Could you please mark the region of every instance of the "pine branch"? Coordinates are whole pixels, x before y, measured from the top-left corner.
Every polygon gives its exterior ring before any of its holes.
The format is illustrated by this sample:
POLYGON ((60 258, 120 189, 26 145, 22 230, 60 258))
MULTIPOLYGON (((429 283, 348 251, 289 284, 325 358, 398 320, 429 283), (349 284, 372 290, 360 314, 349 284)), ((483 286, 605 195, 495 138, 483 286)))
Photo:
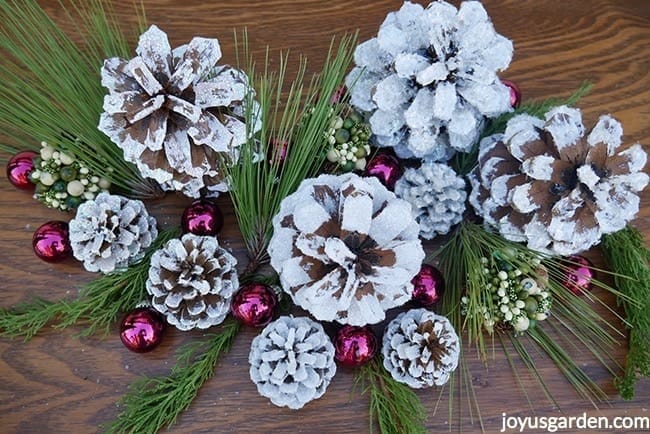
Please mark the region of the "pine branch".
POLYGON ((380 356, 375 358, 356 372, 355 385, 360 386, 362 395, 370 393, 370 425, 369 432, 375 432, 375 421, 377 422, 380 434, 413 434, 426 433, 427 431, 424 425, 427 417, 426 411, 414 390, 405 385, 394 380, 390 374, 382 365, 380 356))
POLYGON ((626 319, 630 326, 629 347, 625 370, 622 378, 617 379, 617 385, 621 397, 628 400, 633 399, 634 395, 635 384, 640 377, 650 377, 650 269, 648 265, 650 260, 650 250, 645 246, 642 234, 635 228, 629 226, 624 229, 612 234, 605 235, 602 245, 604 254, 611 269, 614 273, 615 284, 624 295, 628 297, 627 301, 619 297, 619 303, 623 305, 626 315, 626 319))
POLYGON ((153 434, 163 427, 173 425, 178 417, 193 401, 202 385, 213 376, 216 364, 221 354, 230 350, 233 341, 239 329, 239 323, 233 320, 227 320, 220 328, 219 334, 209 336, 208 340, 201 343, 190 343, 180 349, 177 356, 177 362, 168 376, 152 378, 145 377, 138 380, 131 385, 128 393, 121 399, 119 404, 123 409, 118 418, 106 429, 108 434, 126 433, 153 434))
POLYGON ((111 326, 121 314, 133 308, 147 297, 145 283, 148 276, 149 262, 151 255, 170 239, 177 237, 179 232, 177 227, 161 232, 141 262, 130 267, 123 272, 104 275, 86 284, 75 299, 52 302, 39 299, 18 305, 11 309, 0 310, 0 335, 11 338, 22 337, 26 342, 37 334, 45 325, 50 324, 59 329, 82 324, 87 327, 80 334, 85 337, 101 330, 107 335, 111 326))
MULTIPOLYGON (((561 105, 573 105, 583 97, 588 94, 592 86, 589 82, 585 82, 571 95, 567 99, 551 98, 541 101, 535 101, 528 103, 522 105, 513 111, 502 115, 494 119, 490 120, 488 125, 481 134, 481 139, 504 131, 507 123, 513 116, 520 114, 526 114, 537 117, 542 117, 547 111, 553 107, 561 105)), ((465 153, 460 153, 456 154, 450 163, 456 172, 460 174, 466 175, 472 170, 476 163, 478 155, 478 142, 472 151, 465 153)))

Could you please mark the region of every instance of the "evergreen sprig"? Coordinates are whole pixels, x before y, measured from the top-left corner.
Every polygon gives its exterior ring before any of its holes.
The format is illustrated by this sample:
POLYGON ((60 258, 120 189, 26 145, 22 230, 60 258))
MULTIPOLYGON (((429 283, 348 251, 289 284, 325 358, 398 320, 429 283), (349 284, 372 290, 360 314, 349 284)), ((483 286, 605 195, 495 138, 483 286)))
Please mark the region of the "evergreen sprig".
POLYGON ((147 297, 145 283, 148 276, 149 262, 151 255, 169 240, 178 236, 179 228, 173 228, 161 232, 147 252, 143 260, 122 272, 116 272, 102 276, 84 285, 75 299, 54 302, 38 299, 20 304, 10 309, 0 309, 0 335, 11 338, 22 337, 27 341, 37 334, 48 323, 59 329, 82 324, 86 327, 80 334, 87 337, 99 331, 108 334, 110 327, 121 314, 133 308, 147 297))
MULTIPOLYGON (((289 81, 287 77, 288 55, 280 55, 278 73, 269 71, 269 50, 260 73, 248 52, 245 32, 242 43, 238 45, 238 64, 247 70, 255 88, 255 94, 249 93, 249 100, 258 99, 260 106, 259 111, 249 110, 246 115, 250 138, 242 148, 238 164, 224 164, 224 172, 228 175, 231 185, 230 194, 243 238, 249 254, 250 261, 248 271, 252 272, 261 264, 268 261, 267 246, 272 234, 272 218, 279 211, 280 203, 285 197, 295 191, 302 181, 317 174, 325 160, 326 152, 324 133, 334 113, 330 99, 342 82, 351 62, 357 36, 342 37, 336 46, 333 40, 322 70, 307 83, 306 76, 307 63, 304 57, 300 60, 295 77, 289 81), (261 117, 262 123, 261 131, 256 134, 250 129, 261 117), (284 142, 286 145, 286 156, 283 161, 279 162, 284 142)), ((248 107, 254 106, 251 102, 248 107)))
MULTIPOLYGON (((73 155, 93 171, 107 178, 121 193, 134 197, 148 198, 161 195, 161 190, 157 184, 142 177, 135 166, 125 161, 121 149, 97 128, 106 91, 101 84, 100 68, 106 58, 117 56, 131 58, 129 45, 113 11, 107 3, 101 0, 69 0, 70 6, 59 5, 69 20, 78 43, 50 18, 35 0, 0 0, 0 50, 3 54, 0 60, 0 126, 4 135, 21 148, 39 151, 42 140, 54 147, 73 155)), ((0 149, 11 154, 16 152, 16 146, 5 144, 0 149)))
POLYGON ((177 354, 177 361, 170 374, 164 377, 143 377, 132 384, 129 391, 119 402, 122 411, 114 422, 106 429, 108 434, 126 433, 155 434, 159 429, 173 425, 178 417, 193 401, 202 385, 213 376, 216 364, 222 353, 228 352, 239 329, 239 322, 229 319, 219 327, 218 334, 208 335, 208 339, 201 342, 192 342, 180 348, 177 354))
POLYGON ((427 413, 415 391, 406 385, 395 381, 388 371, 382 366, 381 357, 375 357, 372 361, 360 367, 356 374, 355 385, 361 388, 361 395, 370 394, 370 425, 369 432, 375 433, 375 423, 377 423, 379 430, 382 434, 418 434, 427 432, 425 425, 427 413))
POLYGON ((616 286, 628 299, 619 299, 619 304, 623 305, 628 323, 630 328, 629 345, 625 369, 622 377, 617 379, 617 385, 621 397, 629 400, 634 398, 635 384, 640 377, 650 377, 650 250, 645 246, 642 234, 635 227, 627 226, 625 229, 605 236, 602 243, 604 254, 613 273, 616 286))

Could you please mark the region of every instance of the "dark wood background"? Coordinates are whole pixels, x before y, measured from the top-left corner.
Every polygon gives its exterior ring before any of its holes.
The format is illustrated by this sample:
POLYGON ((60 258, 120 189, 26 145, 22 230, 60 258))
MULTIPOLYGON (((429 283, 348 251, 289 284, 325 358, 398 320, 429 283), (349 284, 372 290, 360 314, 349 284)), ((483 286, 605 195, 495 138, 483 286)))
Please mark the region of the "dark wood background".
MULTIPOLYGON (((595 84, 591 93, 579 102, 587 126, 593 125, 600 114, 610 113, 623 122, 627 142, 640 142, 650 147, 650 3, 646 0, 487 0, 483 2, 500 33, 514 40, 515 52, 511 67, 501 75, 519 84, 526 99, 569 96, 585 79, 595 84)), ((174 351, 183 343, 200 335, 169 330, 157 351, 141 356, 124 349, 115 329, 107 337, 76 338, 77 329, 61 331, 48 330, 27 343, 0 338, 0 433, 93 433, 117 415, 116 401, 126 392, 129 384, 141 375, 165 375, 174 363, 174 351)), ((219 38, 224 52, 222 63, 234 63, 233 28, 247 27, 254 52, 261 55, 267 43, 274 51, 291 49, 295 66, 299 53, 306 55, 314 72, 322 64, 331 36, 359 28, 361 41, 374 35, 387 12, 399 9, 400 1, 290 0, 249 1, 145 0, 148 20, 167 31, 174 47, 197 35, 219 38)), ((247 353, 256 330, 244 330, 236 339, 233 350, 219 361, 215 374, 170 432, 185 433, 239 432, 244 433, 281 432, 368 432, 368 399, 351 392, 353 372, 340 368, 324 397, 297 411, 277 408, 258 394, 248 375, 247 353)), ((30 244, 33 231, 45 221, 70 217, 42 207, 25 193, 15 190, 1 173, 0 186, 0 306, 7 307, 36 295, 53 300, 74 296, 80 284, 94 278, 73 261, 51 266, 34 257, 30 244)), ((598 410, 578 397, 555 367, 542 356, 536 360, 565 415, 650 416, 650 381, 639 382, 635 400, 627 402, 617 398, 611 378, 589 356, 573 354, 611 397, 612 402, 598 410)), ((502 426, 502 414, 532 416, 503 356, 497 353, 488 370, 472 361, 475 388, 487 432, 498 432, 502 426)), ((162 228, 177 225, 187 199, 171 196, 147 204, 162 228)), ((432 389, 417 392, 430 414, 427 425, 431 433, 450 430, 445 399, 434 415, 438 393, 432 389)), ((245 264, 245 253, 227 195, 219 199, 227 220, 220 238, 245 264)), ((526 389, 533 401, 537 415, 554 416, 563 414, 548 401, 531 378, 524 377, 526 389)), ((646 190, 642 197, 642 209, 635 224, 650 237, 650 193, 646 190)), ((132 0, 113 1, 125 25, 133 25, 132 0)), ((463 404, 454 407, 462 410, 460 426, 464 432, 481 431, 463 404)), ((59 22, 63 17, 55 0, 41 1, 59 22)), ((623 363, 627 345, 623 337, 615 355, 623 363)), ((589 256, 602 265, 600 253, 594 249, 589 256)), ((460 427, 454 419, 452 432, 460 427)))

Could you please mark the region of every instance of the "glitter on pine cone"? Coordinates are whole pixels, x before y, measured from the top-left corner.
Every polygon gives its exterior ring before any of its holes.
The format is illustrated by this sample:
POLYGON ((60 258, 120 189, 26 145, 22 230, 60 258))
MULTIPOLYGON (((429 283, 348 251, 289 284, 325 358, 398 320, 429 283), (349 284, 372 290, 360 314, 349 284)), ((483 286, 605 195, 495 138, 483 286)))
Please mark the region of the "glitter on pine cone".
POLYGON ((259 283, 254 282, 241 286, 239 290, 235 295, 231 303, 231 309, 234 318, 243 324, 252 327, 261 327, 266 325, 273 319, 278 302, 277 296, 274 290, 269 286, 259 283))
POLYGON ((152 308, 145 307, 135 309, 128 313, 123 319, 120 326, 120 338, 125 347, 133 352, 142 353, 151 351, 157 347, 161 342, 166 324, 163 316, 152 308))
POLYGON ((423 264, 420 271, 418 273, 412 280, 414 287, 413 296, 413 301, 414 301, 421 306, 430 306, 438 302, 442 297, 444 291, 445 285, 444 279, 440 271, 436 268, 427 264, 423 264))
POLYGON ((397 180, 403 175, 403 170, 397 158, 394 157, 388 154, 378 154, 370 160, 367 165, 364 172, 364 176, 373 176, 380 180, 383 185, 390 190, 393 191, 397 180))
POLYGON ((222 228, 224 223, 223 215, 216 203, 210 200, 204 199, 199 199, 190 204, 183 212, 181 220, 181 226, 183 234, 188 233, 201 236, 216 236, 222 228))
POLYGON ((17 188, 24 190, 32 190, 36 187, 30 180, 29 175, 34 168, 34 164, 33 160, 38 154, 32 151, 23 151, 13 155, 7 164, 6 172, 8 181, 17 188))
POLYGON ((69 238, 69 234, 68 223, 61 221, 50 221, 37 228, 33 235, 32 243, 35 254, 41 259, 47 262, 60 262, 71 256, 72 250, 69 238))
POLYGON ((370 361, 375 355, 378 348, 377 339, 373 332, 367 327, 362 327, 346 325, 338 331, 334 339, 335 355, 335 360, 344 365, 352 367, 358 367, 370 361))
POLYGON ((562 282, 563 286, 577 296, 581 296, 593 289, 593 280, 595 277, 595 271, 592 262, 583 256, 579 255, 574 255, 567 258, 564 264, 566 266, 565 273, 562 282))

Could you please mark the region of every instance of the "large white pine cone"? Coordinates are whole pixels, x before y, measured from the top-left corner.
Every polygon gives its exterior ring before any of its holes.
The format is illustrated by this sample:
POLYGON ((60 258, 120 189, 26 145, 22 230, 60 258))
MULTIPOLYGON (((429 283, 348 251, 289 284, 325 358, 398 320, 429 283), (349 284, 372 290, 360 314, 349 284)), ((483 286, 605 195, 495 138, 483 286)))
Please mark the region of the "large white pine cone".
MULTIPOLYGON (((198 197, 204 188, 209 196, 228 189, 219 168, 220 159, 237 161, 239 148, 246 140, 246 126, 244 122, 248 94, 251 90, 245 73, 229 66, 215 66, 221 55, 218 40, 196 37, 187 44, 172 50, 166 34, 154 25, 141 35, 136 52, 138 56, 130 60, 112 58, 105 61, 101 71, 102 83, 110 92, 105 98, 99 128, 124 151, 124 159, 135 164, 144 176, 155 179, 164 189, 181 191, 191 197, 198 197)), ((257 131, 261 125, 257 122, 251 129, 257 131)), ((256 102, 251 109, 257 111, 256 102)))
POLYGON ((351 173, 339 176, 325 175, 303 181, 297 190, 282 201, 280 211, 273 219, 274 232, 268 250, 273 268, 278 272, 283 289, 292 297, 294 303, 307 310, 318 320, 354 325, 374 324, 385 319, 385 310, 401 305, 410 300, 413 289, 411 280, 420 269, 424 254, 418 235, 419 226, 411 214, 411 206, 388 190, 375 178, 363 178, 351 173))
POLYGON ((82 203, 77 209, 75 218, 69 222, 69 237, 74 256, 78 260, 82 261, 85 269, 92 272, 108 273, 125 268, 141 259, 158 235, 155 219, 149 215, 142 201, 128 199, 124 197, 107 193, 100 193, 95 199, 82 203))
POLYGON ((420 236, 426 239, 431 239, 440 234, 447 234, 453 226, 461 221, 465 210, 465 202, 467 197, 465 181, 450 167, 445 164, 430 162, 425 162, 419 169, 411 168, 407 169, 395 185, 395 192, 397 196, 411 203, 414 215, 420 226, 420 236))
POLYGON ((322 396, 336 372, 336 365, 334 359, 334 346, 320 324, 306 317, 297 318, 285 316, 279 318, 266 326, 252 342, 249 357, 251 379, 255 383, 260 394, 270 399, 273 404, 294 409, 300 409, 307 403, 322 396))
POLYGON ((414 157, 438 161, 447 160, 455 151, 468 152, 478 139, 485 118, 495 117, 510 110, 509 90, 497 77, 496 72, 508 68, 513 50, 511 41, 496 33, 486 12, 479 1, 464 1, 458 9, 445 1, 434 1, 427 8, 406 1, 399 11, 389 13, 379 29, 377 36, 360 44, 354 53, 355 67, 346 78, 346 84, 351 91, 351 105, 369 116, 369 122, 376 141, 380 146, 394 147, 396 154, 404 159, 414 157))
POLYGON ((235 257, 219 245, 215 237, 186 234, 180 239, 172 239, 152 255, 146 288, 151 297, 152 307, 165 316, 167 322, 182 330, 189 330, 194 328, 203 329, 222 323, 230 311, 231 300, 239 287, 238 277, 236 268, 237 262, 235 257))
POLYGON ((382 349, 384 367, 388 370, 396 381, 404 383, 413 388, 419 388, 444 385, 449 379, 450 375, 457 367, 460 351, 460 344, 458 336, 448 319, 423 308, 403 312, 390 322, 384 333, 382 349))
POLYGON ((602 116, 590 132, 586 135, 580 110, 561 106, 548 110, 544 120, 524 114, 516 116, 508 121, 504 134, 487 137, 480 144, 478 165, 470 177, 473 187, 470 197, 470 202, 487 223, 496 227, 502 236, 510 240, 526 242, 531 249, 553 254, 570 255, 586 250, 600 241, 602 235, 618 231, 634 218, 639 209, 639 193, 648 185, 649 177, 645 170, 647 155, 639 143, 625 148, 621 147, 623 130, 620 123, 608 115, 602 116))

